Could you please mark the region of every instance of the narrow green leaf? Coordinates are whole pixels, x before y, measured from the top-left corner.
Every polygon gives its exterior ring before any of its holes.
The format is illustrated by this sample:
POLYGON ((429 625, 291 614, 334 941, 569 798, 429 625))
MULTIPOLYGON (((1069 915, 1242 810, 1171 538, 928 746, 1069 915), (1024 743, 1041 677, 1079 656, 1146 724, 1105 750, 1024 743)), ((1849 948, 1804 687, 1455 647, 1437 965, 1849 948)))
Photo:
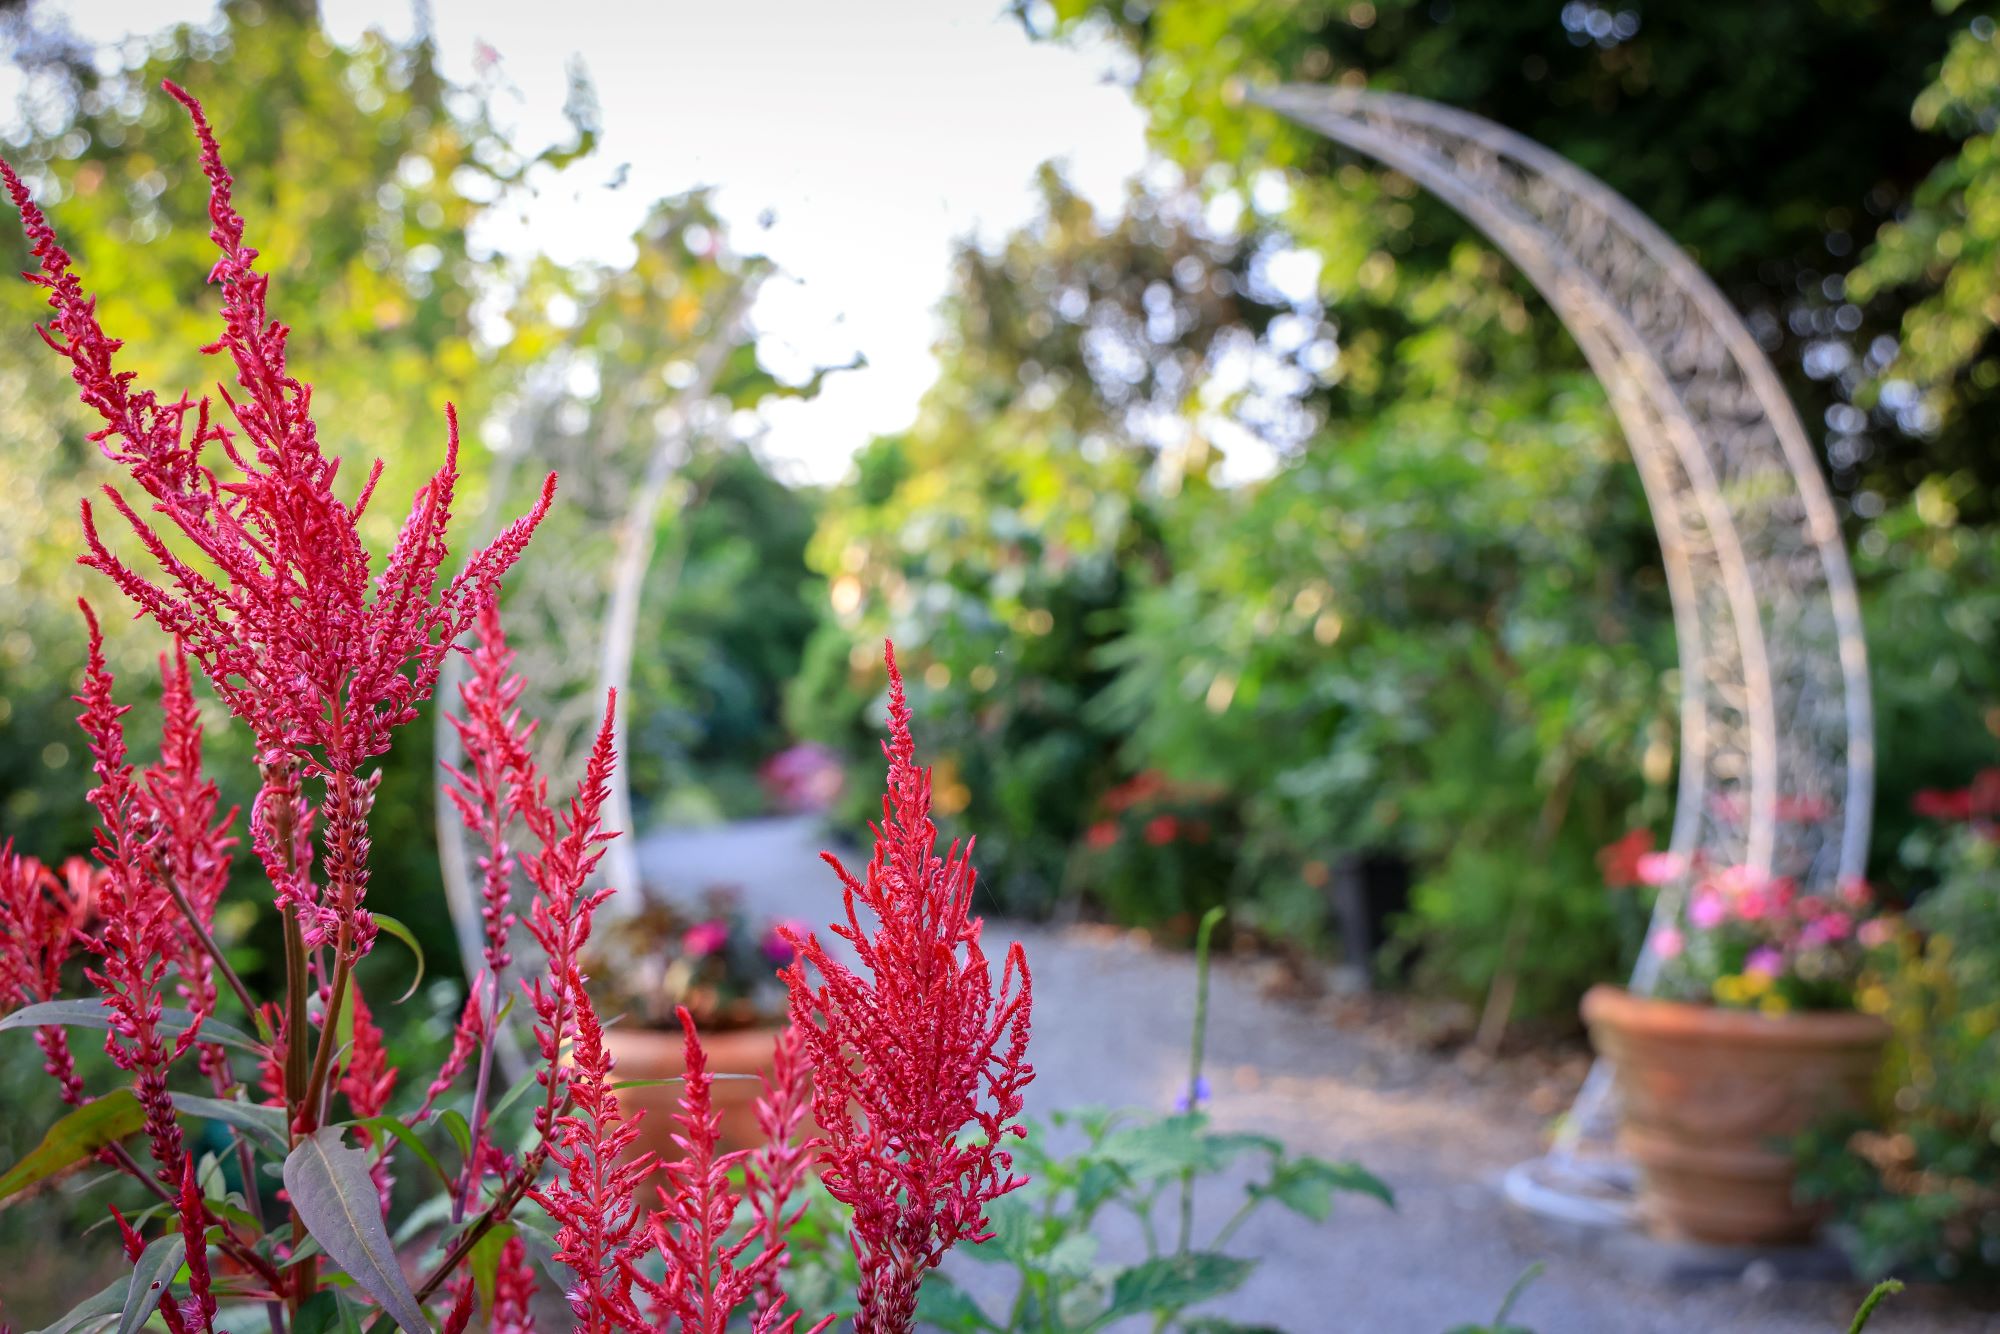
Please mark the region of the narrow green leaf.
POLYGON ((1275 1200, 1293 1212, 1317 1222, 1323 1222, 1331 1215, 1336 1194, 1344 1192, 1367 1195, 1393 1207, 1393 1195, 1387 1186, 1369 1172, 1352 1163, 1335 1164, 1309 1156, 1276 1163, 1269 1181, 1251 1185, 1248 1189, 1253 1196, 1275 1200))
MULTIPOLYGON (((60 1000, 27 1005, 0 1019, 0 1031, 51 1026, 81 1027, 104 1031, 110 1029, 110 1016, 104 1002, 97 1000, 60 1000)), ((200 1025, 200 1039, 254 1054, 262 1053, 262 1047, 241 1030, 210 1017, 200 1025)), ((164 1008, 157 1028, 163 1035, 178 1037, 194 1027, 194 1017, 184 1009, 164 1008)))
POLYGON ((471 1135, 469 1126, 464 1115, 454 1109, 446 1109, 440 1116, 440 1121, 458 1148, 462 1158, 469 1158, 471 1153, 471 1135))
POLYGON ((47 1130, 40 1144, 0 1178, 0 1201, 92 1156, 101 1149, 143 1129, 146 1112, 129 1089, 121 1089, 67 1113, 47 1130))
POLYGON ((156 1240, 145 1248, 134 1268, 123 1305, 117 1334, 135 1334, 158 1309, 159 1300, 187 1257, 184 1239, 176 1233, 156 1240))
POLYGON ((393 916, 376 911, 370 913, 377 926, 405 944, 414 955, 416 966, 415 974, 406 991, 394 1003, 401 1004, 407 1001, 414 995, 421 983, 425 973, 425 955, 414 934, 408 926, 393 916))
POLYGON ((384 1310, 409 1334, 431 1334, 430 1327, 403 1274, 388 1235, 375 1185, 368 1172, 367 1155, 343 1144, 340 1129, 328 1126, 301 1140, 284 1162, 284 1181, 293 1206, 328 1256, 383 1306, 384 1310))
POLYGON ((289 1151, 289 1128, 282 1108, 173 1092, 171 1098, 176 1109, 199 1119, 216 1121, 246 1132, 261 1147, 280 1156, 289 1151))
POLYGON ((132 1278, 129 1274, 118 1277, 93 1296, 84 1300, 52 1324, 31 1334, 75 1334, 79 1331, 107 1325, 121 1316, 132 1278))
POLYGON ((1119 1271, 1113 1281, 1110 1303, 1094 1322, 1097 1327, 1140 1313, 1173 1314, 1186 1307, 1227 1294, 1240 1286, 1254 1269, 1256 1262, 1211 1252, 1192 1252, 1159 1257, 1119 1271))

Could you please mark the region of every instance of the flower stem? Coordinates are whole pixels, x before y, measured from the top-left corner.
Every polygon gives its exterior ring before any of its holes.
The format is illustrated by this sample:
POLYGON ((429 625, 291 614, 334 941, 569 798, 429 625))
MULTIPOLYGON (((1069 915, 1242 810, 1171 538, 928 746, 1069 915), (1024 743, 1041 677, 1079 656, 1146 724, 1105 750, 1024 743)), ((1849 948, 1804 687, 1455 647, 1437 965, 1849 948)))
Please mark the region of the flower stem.
MULTIPOLYGON (((1190 1050, 1190 1063, 1187 1093, 1189 1113, 1197 1111, 1204 1058, 1209 993, 1210 947, 1213 931, 1226 915, 1226 908, 1218 906, 1207 911, 1199 924, 1196 942, 1196 1003, 1190 1050)), ((1194 1172, 1190 1169, 1182 1173, 1177 1254, 1187 1254, 1191 1248, 1194 1210, 1194 1172)))

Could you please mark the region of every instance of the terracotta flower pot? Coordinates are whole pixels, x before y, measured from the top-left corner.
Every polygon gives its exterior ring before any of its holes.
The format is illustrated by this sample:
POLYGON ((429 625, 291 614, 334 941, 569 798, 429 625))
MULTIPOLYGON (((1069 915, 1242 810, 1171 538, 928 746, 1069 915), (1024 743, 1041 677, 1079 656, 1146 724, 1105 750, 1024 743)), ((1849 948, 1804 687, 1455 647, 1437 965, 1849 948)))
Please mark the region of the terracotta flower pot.
MULTIPOLYGON (((613 1077, 616 1081, 674 1079, 685 1073, 682 1031, 619 1026, 605 1029, 605 1046, 615 1062, 613 1077)), ((667 1161, 681 1157, 681 1150, 671 1141, 683 1086, 678 1083, 621 1089, 616 1095, 622 1113, 645 1112, 635 1152, 651 1150, 667 1161)), ((701 1034, 711 1074, 769 1075, 779 1029, 771 1025, 701 1034)), ((720 1113, 719 1149, 724 1152, 753 1149, 765 1141, 754 1111, 763 1086, 757 1079, 718 1079, 711 1085, 713 1102, 720 1113)))
POLYGON ((1776 1016, 1636 996, 1621 988, 1601 985, 1588 992, 1581 1008, 1597 1052, 1612 1062, 1622 1115, 1619 1143, 1641 1170, 1640 1209, 1650 1231, 1669 1238, 1737 1246, 1795 1244, 1811 1237, 1819 1218, 1793 1197, 1794 1168, 1786 1143, 1821 1116, 1866 1106, 1890 1033, 1879 1017, 1849 1012, 1802 1013, 1776 1016))

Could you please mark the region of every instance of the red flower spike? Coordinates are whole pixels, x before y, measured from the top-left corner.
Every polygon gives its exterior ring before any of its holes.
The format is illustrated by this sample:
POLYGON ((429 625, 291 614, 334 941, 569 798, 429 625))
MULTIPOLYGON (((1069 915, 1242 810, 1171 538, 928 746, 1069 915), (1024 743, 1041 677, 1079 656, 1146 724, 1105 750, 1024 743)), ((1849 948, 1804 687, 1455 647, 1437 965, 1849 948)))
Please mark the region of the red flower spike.
POLYGON ((759 1076, 764 1089, 755 1104, 755 1114, 765 1141, 745 1161, 745 1192, 755 1221, 752 1229, 770 1259, 760 1271, 756 1310, 760 1317, 783 1303, 782 1276, 789 1257, 785 1247, 785 1236, 806 1210, 804 1202, 792 1210, 790 1201, 803 1183, 812 1155, 798 1139, 810 1105, 810 1086, 805 1058, 805 1038, 796 1023, 782 1030, 775 1043, 771 1073, 759 1076))
POLYGON ((556 1260, 574 1270, 578 1280, 567 1295, 579 1334, 652 1330, 633 1301, 634 1263, 647 1247, 636 1191, 655 1166, 649 1154, 625 1161, 639 1126, 621 1114, 612 1088, 612 1066, 594 1010, 573 970, 562 985, 570 994, 575 1035, 567 1087, 571 1110, 556 1117, 547 1138, 548 1155, 558 1168, 552 1181, 528 1191, 556 1223, 556 1260))
POLYGON ((658 1190, 659 1208, 648 1218, 653 1241, 667 1264, 662 1283, 640 1282, 654 1303, 655 1328, 668 1328, 676 1321, 683 1334, 724 1334, 734 1310, 759 1287, 760 1274, 775 1262, 776 1254, 762 1250, 747 1266, 737 1263, 758 1237, 754 1230, 728 1241, 740 1198, 730 1187, 729 1172, 746 1157, 746 1152, 716 1153, 721 1118, 712 1101, 713 1082, 692 1016, 685 1007, 678 1007, 685 1058, 675 1142, 686 1156, 661 1167, 664 1183, 658 1190))
POLYGON ((521 720, 518 701, 526 682, 512 671, 514 656, 501 630, 496 602, 489 600, 478 610, 476 640, 467 650, 470 678, 458 688, 463 714, 449 716, 464 749, 465 768, 450 770, 453 783, 446 791, 467 830, 479 838, 484 848, 479 858, 486 965, 497 977, 511 964, 509 940, 516 919, 511 907, 512 882, 517 860, 506 836, 524 800, 532 764, 527 744, 534 728, 521 720))
MULTIPOLYGON (((373 1017, 359 986, 351 986, 349 1001, 352 1007, 352 1039, 347 1062, 338 1085, 356 1119, 371 1118, 383 1114, 397 1079, 397 1070, 388 1064, 383 1036, 373 1017)), ((385 1216, 389 1209, 393 1179, 386 1154, 371 1165, 370 1174, 376 1186, 385 1216)), ((357 1133, 363 1147, 371 1147, 377 1139, 375 1132, 363 1127, 357 1133)))
MULTIPOLYGON (((85 889, 80 893, 34 858, 16 852, 11 839, 0 845, 0 1010, 11 1011, 25 1005, 55 999, 60 989, 62 968, 76 944, 86 902, 88 878, 81 878, 85 889)), ((47 1026, 36 1030, 36 1040, 44 1054, 44 1070, 57 1080, 65 1104, 79 1106, 85 1098, 63 1027, 47 1026)))
POLYGON ((200 1016, 170 1049, 160 1033, 164 976, 169 960, 178 958, 183 944, 177 908, 159 881, 152 845, 151 815, 127 757, 121 716, 129 709, 114 702, 112 677, 103 657, 101 631, 87 604, 81 604, 89 628, 88 654, 79 721, 87 736, 98 784, 87 797, 97 812, 97 856, 105 871, 96 902, 101 928, 86 941, 97 962, 85 975, 103 996, 111 1017, 104 1048, 118 1068, 133 1074, 135 1094, 146 1112, 146 1128, 162 1184, 179 1187, 185 1149, 167 1086, 167 1068, 198 1038, 200 1016))
POLYGON ((470 1269, 460 1271, 453 1281, 453 1301, 442 1327, 444 1334, 465 1334, 475 1310, 475 1285, 470 1269))
POLYGON ((208 277, 222 292, 223 335, 207 351, 229 355, 238 388, 218 392, 235 425, 222 425, 206 399, 163 401, 114 365, 120 343, 105 333, 63 247, 16 173, 0 162, 0 176, 21 215, 53 316, 43 339, 70 362, 80 397, 105 423, 92 437, 215 574, 188 565, 122 492, 107 486, 104 496, 135 532, 162 579, 156 583, 115 556, 100 538, 91 505, 83 506, 87 564, 98 569, 191 654, 225 704, 251 727, 268 771, 287 756, 302 773, 325 779, 328 889, 321 901, 298 869, 273 875, 281 903, 298 915, 312 945, 338 935, 347 960, 367 952, 374 930, 366 911, 366 816, 374 785, 359 774, 363 762, 387 749, 390 731, 414 719, 436 683, 446 653, 525 546, 553 497, 552 475, 536 505, 439 589, 457 470, 458 422, 448 409, 444 465, 422 489, 377 576, 358 527, 381 466, 376 463, 353 505, 334 494, 338 462, 321 453, 310 411, 312 390, 286 367, 287 328, 266 311, 268 279, 257 272, 214 135, 196 99, 167 83, 192 118, 210 191, 211 236, 221 255, 208 277), (224 482, 203 458, 213 444, 240 477, 224 482))
MULTIPOLYGON (((160 762, 145 769, 140 787, 156 831, 154 854, 157 873, 182 891, 202 931, 212 933, 215 911, 229 878, 235 839, 228 831, 238 812, 233 808, 217 818, 218 789, 202 772, 203 735, 184 654, 161 655, 163 728, 160 762)), ((213 1013, 218 999, 211 958, 185 913, 172 914, 181 947, 173 962, 177 975, 176 987, 187 1010, 204 1017, 213 1013)), ((226 1052, 216 1044, 203 1044, 199 1053, 203 1072, 232 1084, 226 1052)))
POLYGON ((833 958, 816 936, 792 940, 800 955, 786 971, 793 1021, 805 1034, 823 1180, 832 1195, 853 1209, 852 1232, 862 1274, 856 1334, 902 1334, 913 1327, 919 1284, 956 1241, 986 1239, 985 1205, 1023 1184, 1003 1144, 1021 1135, 1022 1091, 1034 1074, 1025 1058, 1030 1026, 1031 978, 1019 944, 1010 946, 997 992, 980 942, 981 920, 968 916, 975 882, 969 842, 937 857, 938 830, 930 818, 930 771, 917 767, 903 685, 890 644, 886 653, 890 693, 887 794, 865 880, 856 879, 832 854, 823 854, 842 882, 846 922, 830 929, 853 946, 862 968, 858 973, 833 958), (859 922, 857 903, 877 920, 872 933, 859 922), (980 1143, 963 1142, 967 1127, 977 1126, 980 1143))
MULTIPOLYGON (((207 1251, 207 1206, 196 1180, 194 1163, 191 1157, 185 1158, 177 1207, 185 1246, 189 1296, 179 1303, 179 1315, 187 1328, 205 1334, 212 1334, 218 1305, 211 1291, 211 1276, 207 1251)), ((170 1299, 162 1296, 163 1315, 170 1299)))
POLYGON ((536 1334, 533 1307, 538 1285, 534 1269, 525 1247, 519 1236, 510 1237, 502 1249, 495 1274, 493 1308, 489 1322, 489 1334, 536 1334))
POLYGON ((420 1124, 430 1116, 437 1099, 447 1092, 466 1068, 485 1036, 484 1010, 486 977, 475 980, 454 1031, 452 1047, 438 1073, 428 1088, 422 1102, 411 1120, 411 1124, 420 1124))

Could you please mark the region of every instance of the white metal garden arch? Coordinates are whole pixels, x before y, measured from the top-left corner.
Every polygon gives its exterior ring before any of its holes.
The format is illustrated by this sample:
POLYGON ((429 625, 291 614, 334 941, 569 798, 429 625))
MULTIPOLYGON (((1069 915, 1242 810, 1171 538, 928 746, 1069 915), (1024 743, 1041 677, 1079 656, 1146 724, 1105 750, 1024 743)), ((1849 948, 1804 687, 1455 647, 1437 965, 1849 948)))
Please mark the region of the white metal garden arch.
MULTIPOLYGON (((1681 678, 1680 782, 1670 849, 1684 857, 1797 877, 1808 890, 1824 890, 1864 871, 1872 806, 1873 736, 1865 647, 1856 593, 1832 502, 1798 415, 1752 334, 1703 270, 1639 210, 1601 182, 1538 143, 1472 114, 1413 97, 1358 89, 1290 86, 1251 94, 1252 100, 1409 176, 1490 238, 1547 298, 1603 383, 1639 470, 1659 536, 1673 607, 1681 678)), ((1617 1163, 1601 1155, 1610 1110, 1608 1076, 1601 1066, 1592 1075, 1552 1155, 1515 1171, 1508 1186, 1518 1201, 1583 1217, 1621 1216, 1617 1163)), ((1657 962, 1643 952, 1632 985, 1650 990, 1657 962)), ((1679 910, 1668 892, 1657 912, 1679 910)))

